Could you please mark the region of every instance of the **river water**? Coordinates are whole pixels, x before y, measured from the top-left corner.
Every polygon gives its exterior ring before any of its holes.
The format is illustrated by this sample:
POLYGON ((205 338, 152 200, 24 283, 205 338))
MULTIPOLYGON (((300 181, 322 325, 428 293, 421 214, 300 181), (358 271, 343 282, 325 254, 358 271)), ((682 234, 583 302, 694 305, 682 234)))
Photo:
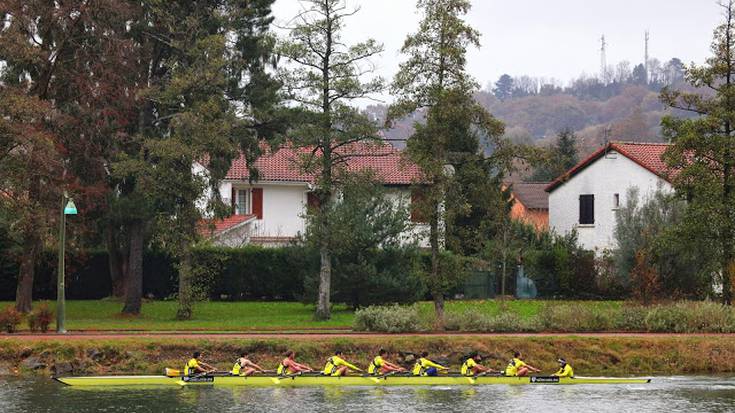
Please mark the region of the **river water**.
POLYGON ((473 387, 303 388, 250 388, 184 387, 83 389, 68 387, 48 379, 26 379, 0 378, 0 413, 31 412, 119 412, 132 413, 199 412, 259 412, 274 413, 297 412, 341 413, 366 412, 454 412, 515 411, 554 412, 568 411, 581 412, 735 412, 735 378, 673 377, 661 377, 646 385, 505 386, 501 385, 473 387))

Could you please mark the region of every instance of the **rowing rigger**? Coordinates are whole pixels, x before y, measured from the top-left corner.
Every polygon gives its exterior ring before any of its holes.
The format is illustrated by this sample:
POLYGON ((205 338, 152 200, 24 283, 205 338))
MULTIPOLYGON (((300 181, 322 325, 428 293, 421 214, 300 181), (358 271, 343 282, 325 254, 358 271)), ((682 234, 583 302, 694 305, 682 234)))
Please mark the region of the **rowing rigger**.
POLYGON ((435 377, 394 375, 382 376, 345 376, 341 377, 300 375, 292 376, 261 375, 244 377, 209 375, 176 377, 160 376, 98 376, 76 377, 59 377, 54 379, 69 386, 179 386, 202 385, 266 387, 270 386, 285 387, 330 386, 430 386, 434 385, 449 386, 486 385, 565 385, 588 384, 641 384, 650 383, 651 379, 643 378, 578 377, 572 378, 549 376, 512 377, 498 376, 483 376, 471 377, 450 374, 435 377))

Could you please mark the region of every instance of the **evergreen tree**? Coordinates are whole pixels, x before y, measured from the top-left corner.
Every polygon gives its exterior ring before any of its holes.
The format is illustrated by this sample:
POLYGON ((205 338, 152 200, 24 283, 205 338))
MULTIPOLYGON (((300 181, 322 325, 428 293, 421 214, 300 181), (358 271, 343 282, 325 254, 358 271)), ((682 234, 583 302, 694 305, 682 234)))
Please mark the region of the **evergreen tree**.
POLYGON ((493 93, 500 101, 504 101, 511 98, 513 93, 514 86, 514 82, 512 77, 507 74, 503 74, 495 83, 495 88, 493 89, 493 93))
POLYGON ((444 274, 442 270, 451 266, 442 264, 441 245, 445 237, 442 225, 446 220, 445 196, 451 185, 455 168, 447 166, 453 163, 457 164, 477 159, 478 133, 484 134, 494 144, 496 156, 503 153, 497 138, 502 134, 503 126, 473 99, 473 94, 477 89, 477 84, 466 71, 466 51, 468 46, 479 46, 479 33, 464 21, 463 17, 471 7, 468 0, 418 0, 417 5, 423 16, 417 32, 408 36, 401 50, 406 57, 392 85, 392 89, 398 100, 389 110, 389 120, 401 119, 420 109, 425 111, 426 124, 415 124, 415 131, 408 141, 408 154, 421 169, 428 184, 418 206, 429 223, 429 239, 431 247, 431 268, 427 279, 439 323, 443 323, 444 309, 444 297, 448 285, 447 278, 452 274, 444 274))
POLYGON ((672 179, 678 193, 689 200, 685 224, 694 232, 705 232, 707 239, 701 241, 704 245, 709 241, 716 241, 719 272, 722 276, 722 299, 727 304, 732 304, 732 293, 735 282, 735 123, 735 77, 735 1, 729 0, 721 4, 725 11, 725 21, 715 31, 712 46, 713 55, 701 66, 692 65, 686 69, 686 78, 695 88, 708 89, 701 93, 663 89, 661 96, 663 102, 674 108, 694 113, 697 117, 679 118, 670 115, 663 120, 663 133, 674 144, 665 155, 666 163, 677 172, 672 179))
POLYGON ((359 10, 349 10, 344 0, 304 0, 305 9, 294 20, 288 38, 279 46, 279 53, 289 61, 281 75, 290 100, 301 109, 299 124, 291 134, 291 144, 297 147, 308 148, 310 155, 300 160, 302 169, 316 172, 317 176, 315 194, 318 199, 319 206, 310 222, 313 233, 317 234, 321 260, 316 318, 322 320, 330 319, 331 282, 333 258, 336 240, 329 212, 332 208, 340 185, 340 175, 344 173, 344 167, 356 153, 355 148, 365 141, 377 139, 377 126, 350 103, 384 90, 384 82, 380 77, 365 78, 375 70, 369 59, 383 51, 383 46, 371 39, 361 43, 346 45, 341 36, 346 31, 345 20, 359 10))
POLYGON ((549 182, 559 177, 578 163, 577 138, 573 131, 569 129, 563 129, 557 136, 555 144, 548 150, 545 158, 540 166, 536 168, 530 180, 536 182, 549 182))

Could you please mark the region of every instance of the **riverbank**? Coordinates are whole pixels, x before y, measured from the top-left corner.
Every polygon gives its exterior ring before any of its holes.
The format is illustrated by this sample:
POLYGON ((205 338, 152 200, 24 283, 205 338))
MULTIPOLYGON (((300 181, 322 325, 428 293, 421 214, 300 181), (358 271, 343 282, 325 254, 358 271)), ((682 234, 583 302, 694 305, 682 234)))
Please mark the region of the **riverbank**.
POLYGON ((563 356, 572 363, 578 375, 602 375, 619 376, 632 375, 721 374, 735 371, 735 337, 710 335, 666 336, 500 336, 478 335, 456 336, 356 336, 339 336, 303 338, 292 336, 279 338, 185 337, 131 337, 89 338, 82 340, 69 340, 46 337, 40 340, 5 335, 0 342, 0 375, 42 375, 159 374, 166 367, 180 367, 194 350, 203 350, 206 361, 225 369, 230 368, 238 352, 244 349, 253 353, 253 358, 267 368, 277 366, 279 355, 288 349, 296 350, 301 361, 320 367, 325 359, 337 349, 341 349, 349 359, 365 366, 378 349, 384 347, 393 353, 428 350, 436 361, 450 363, 456 370, 464 353, 476 350, 491 357, 485 363, 495 368, 503 368, 512 350, 522 351, 529 362, 549 373, 556 369, 556 358, 563 356))

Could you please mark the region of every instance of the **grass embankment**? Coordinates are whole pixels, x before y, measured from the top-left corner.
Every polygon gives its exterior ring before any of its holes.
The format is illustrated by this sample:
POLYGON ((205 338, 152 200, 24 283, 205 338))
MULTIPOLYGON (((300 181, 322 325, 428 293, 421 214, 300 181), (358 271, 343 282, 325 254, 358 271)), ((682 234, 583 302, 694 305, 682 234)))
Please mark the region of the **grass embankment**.
POLYGON ((348 359, 364 367, 379 348, 384 347, 395 354, 399 351, 414 351, 428 350, 437 361, 451 364, 453 370, 457 370, 462 355, 474 349, 493 357, 485 363, 495 368, 503 368, 512 350, 521 350, 526 356, 526 360, 549 373, 556 369, 556 357, 563 356, 572 363, 578 375, 609 375, 614 376, 637 375, 704 374, 726 373, 735 370, 735 337, 604 337, 600 338, 567 336, 522 338, 518 337, 417 337, 362 338, 361 340, 338 338, 303 340, 242 340, 220 339, 211 340, 193 339, 130 338, 110 340, 58 341, 26 341, 9 338, 0 341, 0 369, 13 374, 58 374, 65 375, 118 374, 158 374, 166 367, 180 367, 194 350, 204 350, 205 360, 228 370, 241 349, 253 352, 255 360, 268 368, 276 367, 280 354, 289 348, 297 351, 299 360, 321 368, 325 359, 338 348, 344 351, 348 359))
MULTIPOLYGON (((195 305, 193 321, 175 321, 177 305, 176 301, 157 301, 145 302, 142 307, 142 314, 138 317, 128 317, 120 314, 122 303, 112 300, 90 300, 88 301, 68 301, 66 308, 66 329, 71 330, 107 330, 128 331, 132 330, 155 331, 260 331, 272 330, 289 331, 302 331, 312 329, 348 329, 353 325, 354 313, 342 305, 334 306, 331 320, 324 322, 318 322, 313 319, 314 309, 312 305, 290 302, 202 302, 195 305)), ((600 302, 588 301, 547 301, 543 300, 505 301, 485 300, 487 301, 447 301, 447 313, 462 314, 468 309, 492 316, 504 311, 512 312, 522 319, 530 319, 536 316, 549 305, 567 304, 586 307, 592 310, 621 307, 621 302, 613 301, 600 302)), ((433 304, 428 302, 417 304, 423 316, 428 317, 433 313, 433 304)), ((51 309, 55 309, 55 301, 46 302, 51 309)), ((9 302, 1 302, 0 308, 14 304, 9 302)), ((28 328, 24 322, 20 327, 21 331, 28 328)))

